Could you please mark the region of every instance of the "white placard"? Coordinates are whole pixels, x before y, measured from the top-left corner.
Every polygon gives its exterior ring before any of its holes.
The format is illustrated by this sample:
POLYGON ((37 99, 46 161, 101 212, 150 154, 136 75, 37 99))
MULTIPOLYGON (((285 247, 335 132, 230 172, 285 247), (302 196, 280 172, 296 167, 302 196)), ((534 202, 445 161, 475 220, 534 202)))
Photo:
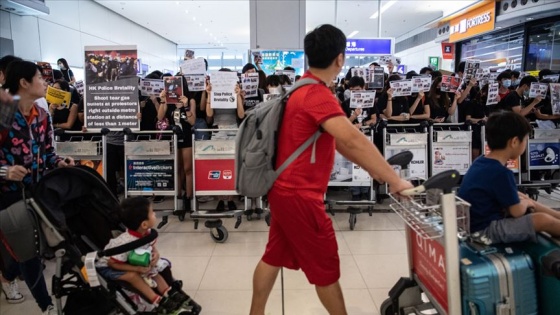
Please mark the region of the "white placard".
POLYGON ((463 76, 464 81, 469 81, 473 76, 477 79, 481 79, 484 74, 484 70, 480 68, 480 60, 466 60, 465 64, 465 68, 463 76))
POLYGON ((471 163, 471 152, 469 146, 459 146, 451 144, 442 145, 440 144, 434 144, 432 159, 432 175, 434 175, 447 170, 458 170, 462 175, 466 173, 471 163))
POLYGON ((560 114, 560 83, 550 83, 551 104, 553 114, 560 114))
POLYGON ((161 92, 165 88, 164 85, 163 79, 140 79, 140 90, 142 95, 145 96, 159 96, 161 92))
POLYGON ((431 76, 427 75, 429 76, 416 76, 412 77, 412 93, 417 93, 421 91, 427 93, 425 92, 429 92, 431 85, 432 81, 431 80, 431 76))
POLYGON ((556 75, 547 75, 543 76, 543 79, 548 79, 552 81, 550 82, 557 83, 559 82, 559 79, 560 75, 558 74, 554 74, 556 75))
POLYGON ((534 98, 538 97, 545 98, 548 90, 548 84, 544 83, 532 82, 530 88, 529 94, 529 98, 534 98))
POLYGON ((257 97, 258 95, 259 79, 259 74, 257 73, 245 73, 247 74, 242 74, 241 79, 241 87, 244 92, 245 90, 245 96, 246 98, 253 97, 257 97))
POLYGON ((211 73, 211 82, 212 86, 211 99, 211 108, 233 109, 237 108, 237 93, 236 95, 235 90, 238 80, 237 73, 234 72, 216 71, 211 73))
POLYGON ((206 88, 206 75, 204 74, 188 74, 183 76, 186 78, 187 85, 189 92, 195 92, 204 91, 206 88))
POLYGON ((406 96, 410 96, 412 93, 412 81, 410 80, 397 80, 399 81, 394 81, 390 82, 390 85, 393 90, 393 97, 406 96))
POLYGON ((374 67, 373 69, 369 69, 368 77, 369 81, 368 88, 371 89, 383 89, 384 87, 384 71, 383 67, 374 67))
POLYGON ((84 84, 83 80, 82 80, 75 82, 74 86, 79 94, 83 95, 84 91, 84 84))
POLYGON ((375 91, 351 91, 350 102, 350 108, 371 108, 374 106, 374 102, 376 93, 375 91))
POLYGON ((304 59, 300 58, 296 59, 292 59, 292 63, 291 65, 292 67, 297 69, 298 68, 304 68, 304 59))
POLYGON ((183 75, 190 74, 205 74, 206 72, 206 65, 203 59, 199 58, 201 59, 195 59, 185 60, 181 65, 181 71, 183 75))
POLYGON ((356 76, 361 77, 364 79, 365 83, 369 83, 369 79, 368 72, 369 69, 365 68, 352 68, 351 71, 351 76, 354 77, 356 76))
POLYGON ((488 89, 487 100, 486 105, 491 105, 498 104, 499 96, 499 83, 495 82, 489 84, 488 89))

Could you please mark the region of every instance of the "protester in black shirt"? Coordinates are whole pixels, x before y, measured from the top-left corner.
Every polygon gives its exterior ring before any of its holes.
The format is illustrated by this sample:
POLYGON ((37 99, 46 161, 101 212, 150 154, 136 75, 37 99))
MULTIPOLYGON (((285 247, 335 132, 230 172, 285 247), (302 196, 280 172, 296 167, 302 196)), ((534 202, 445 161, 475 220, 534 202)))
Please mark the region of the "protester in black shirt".
POLYGON ((455 111, 457 107, 457 101, 461 93, 457 91, 455 99, 452 102, 447 92, 441 91, 442 77, 436 77, 431 86, 428 96, 428 103, 430 107, 430 117, 434 122, 439 123, 446 122, 449 116, 454 115, 455 111))
POLYGON ((472 123, 472 160, 476 159, 480 155, 482 147, 481 131, 481 127, 478 123, 481 121, 486 121, 489 114, 489 110, 487 105, 488 91, 489 85, 485 84, 479 91, 477 87, 473 88, 473 92, 477 94, 475 96, 471 101, 470 106, 466 108, 466 119, 472 123))
POLYGON ((530 87, 532 82, 537 82, 536 78, 532 76, 525 76, 521 81, 517 89, 508 94, 506 97, 499 102, 495 109, 498 110, 506 110, 513 111, 524 116, 526 116, 532 112, 536 105, 540 103, 542 99, 539 97, 535 98, 527 107, 523 107, 523 97, 528 98, 529 94, 530 87))

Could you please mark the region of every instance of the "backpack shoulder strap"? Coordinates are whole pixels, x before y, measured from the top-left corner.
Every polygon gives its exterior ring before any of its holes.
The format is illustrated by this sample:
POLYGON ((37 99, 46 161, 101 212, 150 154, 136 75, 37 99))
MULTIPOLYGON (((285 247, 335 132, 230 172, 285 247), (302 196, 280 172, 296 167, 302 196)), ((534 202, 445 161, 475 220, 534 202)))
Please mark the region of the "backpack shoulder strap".
MULTIPOLYGON (((321 130, 318 130, 292 153, 282 164, 276 171, 276 176, 278 176, 293 162, 300 156, 311 144, 315 144, 317 140, 321 134, 321 130)), ((315 147, 312 153, 311 162, 312 163, 316 162, 315 161, 315 147)))
POLYGON ((320 82, 314 79, 309 78, 305 78, 297 81, 291 89, 282 96, 282 100, 284 100, 295 91, 301 87, 306 86, 304 85, 319 84, 320 82))

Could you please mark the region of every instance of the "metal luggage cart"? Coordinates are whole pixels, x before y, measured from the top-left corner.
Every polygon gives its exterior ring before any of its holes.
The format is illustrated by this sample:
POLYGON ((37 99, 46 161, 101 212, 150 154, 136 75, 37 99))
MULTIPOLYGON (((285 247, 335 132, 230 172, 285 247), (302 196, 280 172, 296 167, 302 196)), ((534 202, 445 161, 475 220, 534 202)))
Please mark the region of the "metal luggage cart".
POLYGON ((179 170, 177 146, 178 136, 176 130, 170 131, 132 131, 127 128, 124 131, 124 159, 125 163, 124 168, 125 177, 124 194, 125 198, 132 196, 171 196, 173 201, 170 209, 168 203, 154 204, 154 210, 163 212, 162 220, 157 227, 162 228, 168 221, 168 212, 178 214, 179 220, 183 222, 185 215, 180 208, 178 195, 181 193, 181 186, 178 181, 177 171, 179 170))
MULTIPOLYGON (((211 229, 210 234, 212 238, 215 242, 222 243, 226 241, 228 237, 228 232, 221 219, 226 218, 236 218, 235 228, 238 228, 242 221, 242 217, 244 210, 238 210, 219 212, 212 210, 202 210, 198 208, 197 196, 211 196, 238 195, 235 186, 235 135, 238 129, 219 129, 220 132, 232 133, 225 139, 195 140, 193 135, 193 211, 190 216, 194 220, 195 228, 197 230, 200 219, 205 219, 204 225, 211 229)), ((216 129, 199 129, 196 131, 209 132, 217 131, 216 129)))
POLYGON ((405 230, 407 243, 410 278, 401 278, 389 292, 389 298, 382 303, 380 310, 381 315, 406 314, 435 314, 458 315, 462 314, 461 286, 458 241, 469 236, 469 204, 456 196, 449 188, 456 185, 460 177, 459 171, 443 171, 426 181, 422 186, 428 189, 425 193, 417 194, 412 198, 390 196, 394 199, 391 207, 403 220, 407 225, 405 230), (422 301, 422 292, 428 297, 428 302, 422 301))
MULTIPOLYGON (((359 166, 346 159, 340 153, 336 152, 334 165, 328 185, 330 187, 352 187, 356 186, 363 187, 369 187, 369 196, 368 200, 357 201, 325 200, 325 204, 328 211, 333 215, 335 215, 334 208, 333 210, 334 205, 348 206, 347 211, 349 214, 349 225, 351 230, 354 230, 357 219, 357 215, 363 212, 364 208, 371 217, 373 212, 373 207, 376 203, 375 198, 375 194, 373 188, 373 181, 369 174, 359 166)), ((372 129, 368 126, 362 126, 361 128, 362 132, 366 133, 372 129)), ((368 137, 372 143, 373 141, 373 135, 371 132, 368 137)))
POLYGON ((438 123, 430 126, 430 137, 431 143, 430 152, 430 177, 443 171, 450 170, 458 170, 464 176, 471 164, 472 158, 472 131, 470 123, 438 123))
MULTIPOLYGON (((380 126, 383 137, 383 154, 386 160, 399 153, 405 151, 410 151, 414 157, 404 177, 410 180, 424 181, 428 176, 428 136, 429 132, 428 127, 428 123, 424 122, 419 124, 387 124, 384 120, 380 126)), ((383 203, 382 195, 387 195, 388 191, 387 184, 379 185, 377 203, 383 203)))
POLYGON ((54 144, 57 155, 73 157, 77 165, 82 165, 90 167, 99 172, 102 177, 106 180, 106 153, 104 148, 106 147, 106 136, 109 130, 105 128, 98 132, 93 132, 71 131, 60 129, 55 129, 55 139, 54 144))

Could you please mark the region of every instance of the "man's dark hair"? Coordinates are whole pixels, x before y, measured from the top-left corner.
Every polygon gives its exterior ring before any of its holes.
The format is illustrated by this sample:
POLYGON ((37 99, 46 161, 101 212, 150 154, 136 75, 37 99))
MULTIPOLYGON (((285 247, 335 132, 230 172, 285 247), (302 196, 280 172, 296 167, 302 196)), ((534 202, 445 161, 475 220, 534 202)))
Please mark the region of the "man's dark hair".
POLYGON ((283 69, 286 70, 291 71, 295 71, 295 68, 291 67, 292 66, 287 66, 283 69))
POLYGON ((256 66, 252 65, 254 64, 248 63, 242 68, 242 73, 245 73, 250 70, 253 69, 256 71, 257 70, 256 66))
POLYGON ((22 61, 24 60, 20 58, 12 55, 7 55, 1 58, 0 59, 0 72, 3 72, 5 75, 8 66, 11 62, 16 61, 22 61))
POLYGON ((346 37, 341 30, 329 24, 325 24, 316 28, 305 36, 304 43, 304 52, 308 59, 309 67, 323 69, 328 68, 337 57, 339 54, 345 54, 346 44, 346 37))
POLYGON ((456 69, 456 73, 460 72, 463 73, 464 73, 465 69, 466 63, 465 61, 461 61, 458 65, 456 69))
POLYGON ((352 69, 356 67, 350 67, 347 72, 345 76, 345 79, 343 80, 348 81, 351 79, 352 75, 352 69))
POLYGON ((412 77, 417 76, 418 76, 418 73, 417 73, 413 70, 408 72, 407 71, 406 76, 407 81, 408 79, 412 79, 412 77))
POLYGON ((486 123, 486 139, 490 150, 495 150, 506 149, 509 139, 518 138, 521 142, 530 133, 531 127, 526 118, 512 111, 497 111, 489 116, 488 120, 486 123))
POLYGON ((504 71, 502 72, 498 75, 496 80, 499 81, 505 79, 511 79, 511 72, 508 71, 504 71))
POLYGON ((554 74, 554 72, 549 69, 543 69, 541 70, 540 70, 538 75, 538 79, 540 82, 543 78, 545 76, 554 74))
POLYGON ((429 73, 432 73, 433 71, 434 70, 429 67, 424 67, 420 70, 419 74, 422 75, 429 73))
POLYGON ((513 70, 515 71, 511 71, 511 75, 512 79, 515 78, 515 79, 519 78, 520 74, 520 72, 518 71, 513 70))
POLYGON ((365 80, 361 77, 357 76, 353 76, 349 81, 348 86, 350 88, 360 86, 358 87, 364 88, 365 86, 365 80))
POLYGON ((526 76, 522 78, 519 84, 519 88, 520 87, 524 85, 528 85, 526 86, 530 87, 532 82, 538 82, 537 78, 536 78, 533 76, 526 76))
POLYGON ((375 62, 371 62, 373 63, 370 63, 369 67, 373 66, 376 67, 380 67, 379 63, 375 62))
POLYGON ((154 71, 145 76, 145 79, 161 79, 163 75, 163 73, 161 71, 157 70, 154 71))
POLYGON ((36 75, 37 71, 41 72, 41 68, 34 63, 27 61, 13 61, 8 65, 5 76, 5 82, 2 88, 8 89, 11 94, 14 95, 18 93, 20 86, 20 80, 23 79, 30 83, 33 81, 33 77, 36 75))
POLYGON ((62 79, 59 79, 55 81, 54 80, 53 85, 56 84, 58 84, 59 85, 61 90, 68 92, 70 92, 70 86, 68 82, 62 79))
POLYGON ((441 77, 444 75, 439 71, 432 71, 431 75, 432 79, 432 82, 435 78, 439 77, 441 77))
POLYGON ((52 69, 53 76, 53 80, 57 80, 64 79, 63 75, 61 71, 57 69, 52 69))
POLYGON ((143 197, 139 196, 125 199, 121 203, 121 219, 123 223, 128 229, 137 231, 143 221, 148 220, 150 205, 151 204, 149 200, 143 197))
POLYGON ((281 85, 280 77, 277 75, 271 75, 266 78, 266 85, 269 86, 276 87, 281 85))

